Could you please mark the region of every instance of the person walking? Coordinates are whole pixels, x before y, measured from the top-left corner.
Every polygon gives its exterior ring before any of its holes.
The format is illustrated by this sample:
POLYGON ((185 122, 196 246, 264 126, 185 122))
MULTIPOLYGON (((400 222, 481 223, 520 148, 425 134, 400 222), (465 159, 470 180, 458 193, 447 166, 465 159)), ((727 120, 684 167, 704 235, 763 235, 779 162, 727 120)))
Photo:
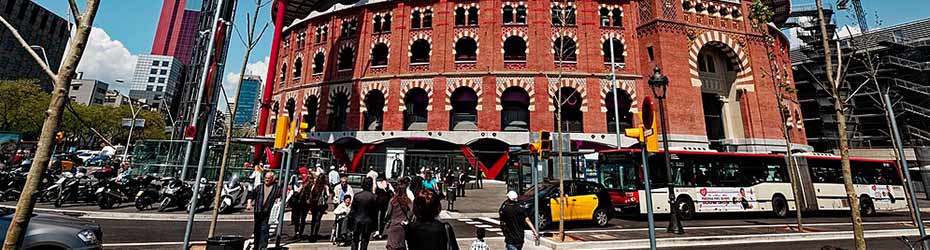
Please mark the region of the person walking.
POLYGON ((256 187, 247 201, 246 210, 253 211, 254 225, 253 231, 254 235, 254 249, 261 250, 267 248, 269 232, 269 226, 268 221, 274 203, 281 198, 281 192, 280 188, 276 183, 275 174, 269 171, 264 174, 264 182, 256 187))
POLYGON ((310 198, 311 194, 310 189, 312 185, 313 175, 303 171, 300 177, 301 181, 291 197, 290 203, 292 211, 291 212, 291 223, 294 225, 295 229, 294 239, 299 239, 303 238, 303 235, 306 224, 306 219, 310 209, 310 198))
POLYGON ((440 200, 437 193, 425 190, 423 190, 418 193, 413 206, 413 210, 415 218, 413 222, 407 225, 405 233, 405 237, 407 241, 409 250, 458 250, 458 244, 452 227, 447 223, 442 222, 437 219, 441 209, 440 200))
POLYGON ((330 187, 331 186, 336 186, 340 181, 340 175, 335 166, 331 166, 330 170, 328 174, 328 179, 330 187))
POLYGON ((376 177, 375 188, 376 201, 378 214, 377 221, 377 232, 375 237, 379 239, 383 239, 384 235, 384 228, 386 224, 386 216, 388 208, 389 203, 392 197, 394 192, 393 188, 383 176, 376 177))
POLYGON ((404 227, 412 220, 412 202, 403 190, 407 190, 407 188, 409 181, 406 177, 403 177, 398 180, 396 188, 401 191, 395 192, 393 197, 389 202, 389 206, 386 217, 388 220, 385 226, 386 228, 387 237, 386 248, 389 250, 405 250, 407 249, 406 245, 404 227))
POLYGON ((331 195, 330 190, 325 177, 321 175, 316 178, 316 179, 310 187, 310 197, 311 229, 310 241, 315 242, 319 237, 319 232, 322 216, 326 213, 328 200, 331 195))
POLYGON ((338 206, 338 204, 343 202, 345 196, 353 196, 354 192, 351 186, 347 182, 347 177, 343 176, 338 184, 333 187, 333 200, 334 206, 338 206))
POLYGON ((499 210, 500 219, 499 217, 501 229, 505 237, 506 250, 521 250, 524 243, 524 225, 533 231, 533 237, 538 239, 538 234, 531 221, 526 214, 523 208, 521 208, 517 202, 518 194, 514 191, 509 191, 506 199, 499 210))
POLYGON ((372 233, 374 232, 377 226, 376 222, 377 214, 377 198, 375 194, 371 192, 373 185, 373 180, 369 178, 365 178, 362 182, 361 187, 361 191, 353 196, 353 200, 349 217, 349 224, 353 229, 353 235, 352 250, 366 250, 372 233))

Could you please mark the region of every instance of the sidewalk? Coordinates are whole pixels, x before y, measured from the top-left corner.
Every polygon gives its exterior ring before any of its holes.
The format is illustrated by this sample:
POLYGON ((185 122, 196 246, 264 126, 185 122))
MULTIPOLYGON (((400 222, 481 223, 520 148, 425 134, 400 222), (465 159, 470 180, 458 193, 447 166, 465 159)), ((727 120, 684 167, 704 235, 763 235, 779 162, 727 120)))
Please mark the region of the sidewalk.
MULTIPOLYGON (((776 225, 750 225, 693 227, 685 228, 686 234, 679 235, 667 233, 664 228, 656 228, 657 246, 661 248, 672 247, 706 246, 774 242, 832 240, 847 240, 852 238, 852 227, 849 222, 841 223, 822 223, 805 226, 805 232, 801 233, 791 226, 786 224, 776 225)), ((565 242, 560 242, 552 235, 542 238, 542 246, 548 249, 636 249, 649 248, 648 229, 644 228, 597 230, 567 232, 565 242)), ((917 229, 909 225, 896 222, 866 222, 866 238, 880 238, 918 235, 917 229)), ((531 240, 528 234, 527 241, 531 240)))

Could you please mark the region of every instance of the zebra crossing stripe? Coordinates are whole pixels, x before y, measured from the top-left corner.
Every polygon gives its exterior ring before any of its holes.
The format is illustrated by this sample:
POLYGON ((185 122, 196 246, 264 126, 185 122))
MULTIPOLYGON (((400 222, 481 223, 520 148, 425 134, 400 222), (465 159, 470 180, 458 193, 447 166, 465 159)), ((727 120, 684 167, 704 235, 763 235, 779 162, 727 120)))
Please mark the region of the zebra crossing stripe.
POLYGON ((482 225, 476 225, 476 227, 481 228, 492 228, 493 226, 481 224, 482 225))
POLYGON ((470 222, 465 222, 466 224, 471 225, 477 225, 482 224, 481 222, 469 221, 470 222))
POLYGON ((501 224, 500 221, 486 217, 480 217, 479 220, 481 220, 494 224, 499 225, 501 224))
POLYGON ((499 228, 488 228, 487 231, 494 232, 500 232, 503 231, 499 228))

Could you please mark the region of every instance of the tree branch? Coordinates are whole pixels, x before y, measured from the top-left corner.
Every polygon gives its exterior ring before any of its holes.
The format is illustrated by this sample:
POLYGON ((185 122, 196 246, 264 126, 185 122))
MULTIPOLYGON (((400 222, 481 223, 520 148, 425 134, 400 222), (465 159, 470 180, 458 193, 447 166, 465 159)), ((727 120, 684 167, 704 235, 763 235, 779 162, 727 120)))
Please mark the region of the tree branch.
POLYGON ((0 16, 0 20, 13 35, 14 37, 20 44, 31 56, 45 73, 51 78, 53 79, 57 78, 57 74, 53 71, 50 68, 39 56, 23 38, 20 34, 13 26, 8 23, 6 19, 0 16))
POLYGON ((68 0, 69 4, 69 8, 74 21, 75 26, 76 25, 79 23, 80 23, 80 13, 77 6, 76 2, 73 0, 68 0))

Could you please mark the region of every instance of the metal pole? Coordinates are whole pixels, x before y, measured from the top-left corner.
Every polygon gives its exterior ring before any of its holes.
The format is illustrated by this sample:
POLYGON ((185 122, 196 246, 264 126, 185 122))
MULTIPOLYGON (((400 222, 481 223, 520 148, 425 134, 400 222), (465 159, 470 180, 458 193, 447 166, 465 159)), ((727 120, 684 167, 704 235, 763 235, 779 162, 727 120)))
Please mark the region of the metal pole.
POLYGON ((293 143, 288 146, 285 152, 287 154, 286 158, 285 167, 281 173, 279 177, 279 184, 283 187, 281 188, 282 196, 280 202, 279 210, 277 215, 276 238, 276 246, 281 246, 282 233, 284 225, 284 217, 286 205, 286 201, 284 200, 287 196, 288 179, 287 176, 289 175, 293 157, 293 143))
POLYGON ((618 98, 616 79, 616 74, 615 70, 616 66, 615 60, 614 45, 614 39, 610 37, 609 42, 610 49, 611 77, 611 85, 613 96, 614 118, 615 125, 617 136, 617 148, 619 149, 621 146, 621 134, 619 113, 618 98))
POLYGON ((654 216, 652 194, 651 187, 651 183, 649 171, 648 154, 647 147, 645 143, 641 143, 642 155, 642 162, 644 179, 645 199, 647 211, 648 230, 648 234, 650 243, 650 249, 655 250, 657 246, 656 240, 654 216))
MULTIPOLYGON (((911 175, 910 177, 908 164, 906 159, 902 141, 895 117, 893 111, 890 98, 887 92, 883 93, 883 97, 887 114, 892 127, 892 133, 895 139, 896 148, 901 159, 901 168, 906 180, 907 189, 911 198, 908 199, 913 209, 913 213, 916 218, 917 222, 916 224, 921 238, 926 237, 926 231, 921 217, 920 210, 916 201, 913 189, 911 175)), ((923 249, 930 249, 930 244, 926 241, 922 241, 923 249)))
MULTIPOLYGON (((201 105, 205 89, 207 78, 209 74, 209 65, 212 61, 214 47, 216 36, 212 33, 217 30, 219 23, 220 16, 224 0, 216 0, 216 6, 214 10, 214 23, 209 33, 209 42, 207 46, 207 52, 204 58, 204 62, 202 66, 202 72, 198 91, 196 101, 194 105, 194 111, 193 116, 189 117, 192 125, 196 126, 198 120, 200 115, 201 105)), ((191 155, 193 139, 187 141, 184 158, 183 159, 181 173, 181 180, 184 181, 186 179, 189 162, 191 155)), ((205 132, 205 137, 208 137, 205 132)), ((205 144, 201 146, 207 146, 205 144)))
POLYGON ((677 234, 683 234, 684 231, 679 219, 678 208, 674 188, 674 183, 670 160, 671 160, 669 146, 668 127, 668 123, 665 111, 665 97, 659 99, 659 107, 660 119, 662 123, 663 145, 664 150, 665 166, 667 174, 668 198, 670 209, 669 224, 667 228, 667 232, 677 234))
POLYGON ((130 128, 129 133, 127 137, 127 141, 122 158, 121 162, 123 161, 127 161, 126 156, 127 158, 130 143, 135 125, 136 115, 134 107, 131 101, 130 102, 131 113, 131 117, 132 121, 130 123, 130 128))
MULTIPOLYGON (((533 166, 531 170, 532 172, 533 184, 534 198, 533 202, 534 210, 534 227, 538 232, 540 231, 539 226, 539 206, 538 173, 537 175, 538 169, 538 155, 533 155, 533 166)), ((539 246, 540 243, 538 237, 537 237, 535 241, 535 246, 539 246)))

